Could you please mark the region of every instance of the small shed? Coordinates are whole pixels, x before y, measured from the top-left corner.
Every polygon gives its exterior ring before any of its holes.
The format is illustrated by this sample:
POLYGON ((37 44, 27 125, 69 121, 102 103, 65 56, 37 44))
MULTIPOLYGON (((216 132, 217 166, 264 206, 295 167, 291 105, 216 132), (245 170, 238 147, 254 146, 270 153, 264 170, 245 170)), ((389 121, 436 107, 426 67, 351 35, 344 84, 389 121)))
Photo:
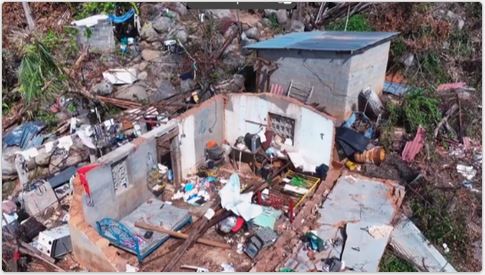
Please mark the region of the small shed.
POLYGON ((258 90, 262 92, 293 93, 307 96, 303 101, 309 104, 317 103, 324 108, 326 112, 341 120, 347 118, 353 110, 357 110, 359 93, 368 87, 380 95, 383 89, 391 39, 399 34, 395 32, 345 32, 316 31, 312 32, 299 32, 286 34, 267 40, 246 46, 249 50, 257 50, 258 62, 255 69, 259 71, 257 78, 258 90))

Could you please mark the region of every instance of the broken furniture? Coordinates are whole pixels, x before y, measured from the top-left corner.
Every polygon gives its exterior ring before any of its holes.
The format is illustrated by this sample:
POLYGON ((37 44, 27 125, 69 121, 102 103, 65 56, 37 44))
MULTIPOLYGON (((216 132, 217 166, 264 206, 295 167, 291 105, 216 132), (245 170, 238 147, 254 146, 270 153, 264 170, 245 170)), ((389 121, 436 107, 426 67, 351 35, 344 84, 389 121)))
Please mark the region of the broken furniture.
POLYGON ((271 245, 277 240, 278 236, 273 230, 265 227, 261 227, 256 230, 255 234, 250 237, 247 242, 243 250, 251 259, 254 259, 257 255, 262 249, 271 245))
POLYGON ((54 258, 58 258, 68 253, 72 250, 69 228, 68 224, 64 224, 64 225, 44 231, 40 232, 38 238, 36 242, 34 242, 36 248, 44 254, 50 257, 54 258))
POLYGON ((314 89, 312 85, 311 89, 307 89, 301 86, 301 84, 297 83, 295 83, 292 79, 291 81, 287 92, 287 96, 290 97, 294 98, 303 102, 307 104, 312 96, 314 89))
POLYGON ((151 199, 141 205, 127 216, 118 221, 110 218, 105 218, 96 222, 97 226, 97 230, 100 235, 110 241, 110 243, 137 256, 138 261, 142 262, 145 257, 149 255, 167 240, 170 236, 165 233, 154 232, 150 239, 145 236, 147 230, 136 227, 135 223, 140 220, 144 220, 150 223, 162 226, 171 230, 179 230, 192 222, 192 218, 187 210, 181 209, 156 199, 151 199))
POLYGON ((316 190, 320 182, 319 178, 314 177, 299 173, 289 170, 283 177, 281 182, 273 184, 270 188, 269 192, 265 194, 263 191, 257 193, 257 204, 274 207, 273 208, 282 210, 287 213, 290 221, 293 221, 296 213, 296 209, 301 206, 305 199, 316 190))
POLYGON ((57 207, 58 203, 58 200, 52 187, 50 183, 46 181, 39 181, 34 183, 30 184, 30 190, 24 190, 19 196, 26 211, 30 216, 35 216, 50 207, 57 207))

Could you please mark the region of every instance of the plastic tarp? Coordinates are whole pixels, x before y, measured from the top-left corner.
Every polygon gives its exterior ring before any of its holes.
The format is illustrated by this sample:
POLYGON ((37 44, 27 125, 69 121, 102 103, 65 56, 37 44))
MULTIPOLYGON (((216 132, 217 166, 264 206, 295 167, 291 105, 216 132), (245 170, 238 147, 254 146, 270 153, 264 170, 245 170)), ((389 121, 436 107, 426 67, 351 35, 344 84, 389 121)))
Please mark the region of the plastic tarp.
POLYGON ((255 204, 251 203, 253 192, 242 194, 240 192, 241 189, 239 177, 237 174, 233 173, 224 187, 219 191, 219 195, 221 199, 221 206, 225 209, 231 211, 235 214, 242 217, 246 222, 262 214, 263 210, 262 206, 255 204))
POLYGON ((37 135, 45 126, 45 124, 39 121, 35 121, 31 122, 28 122, 16 127, 11 131, 6 134, 3 139, 4 146, 18 146, 22 149, 27 149, 32 147, 36 147, 41 145, 44 139, 42 136, 37 135))
POLYGON ((135 12, 135 10, 134 9, 130 9, 129 11, 124 14, 120 16, 117 16, 113 14, 108 15, 109 18, 112 22, 117 24, 126 22, 127 21, 134 16, 135 12))

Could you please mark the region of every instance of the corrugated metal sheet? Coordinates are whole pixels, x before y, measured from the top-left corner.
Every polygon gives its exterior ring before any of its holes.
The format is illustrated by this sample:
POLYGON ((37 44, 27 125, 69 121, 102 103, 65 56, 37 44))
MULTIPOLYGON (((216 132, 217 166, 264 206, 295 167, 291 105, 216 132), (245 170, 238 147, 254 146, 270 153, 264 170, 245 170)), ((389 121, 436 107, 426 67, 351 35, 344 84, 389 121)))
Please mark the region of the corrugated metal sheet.
POLYGON ((397 32, 345 32, 315 31, 313 32, 297 32, 275 37, 275 38, 256 43, 246 46, 247 49, 263 50, 274 49, 300 50, 317 51, 342 52, 350 53, 351 54, 377 45, 385 42, 400 34, 397 32))
POLYGON ((416 136, 413 140, 406 143, 404 148, 402 152, 402 159, 405 161, 409 162, 413 161, 416 155, 420 152, 424 145, 425 135, 426 137, 425 129, 421 127, 420 126, 417 130, 416 136))

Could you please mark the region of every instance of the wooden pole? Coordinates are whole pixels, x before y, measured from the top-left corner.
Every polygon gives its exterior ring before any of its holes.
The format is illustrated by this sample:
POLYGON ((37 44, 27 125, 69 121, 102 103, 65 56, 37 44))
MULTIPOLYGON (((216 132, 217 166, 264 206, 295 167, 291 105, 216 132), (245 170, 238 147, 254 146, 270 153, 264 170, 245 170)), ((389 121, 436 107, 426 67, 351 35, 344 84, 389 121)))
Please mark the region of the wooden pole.
MULTIPOLYGON (((170 236, 183 239, 187 239, 189 235, 184 233, 173 231, 165 228, 161 226, 152 225, 142 221, 139 221, 135 222, 135 227, 142 228, 142 229, 170 235, 170 236)), ((232 247, 231 246, 227 244, 202 238, 198 238, 196 242, 207 245, 226 249, 230 249, 232 247)))
POLYGON ((22 2, 22 6, 24 10, 25 15, 29 30, 32 31, 35 29, 35 23, 33 19, 31 10, 29 6, 28 2, 22 2))

